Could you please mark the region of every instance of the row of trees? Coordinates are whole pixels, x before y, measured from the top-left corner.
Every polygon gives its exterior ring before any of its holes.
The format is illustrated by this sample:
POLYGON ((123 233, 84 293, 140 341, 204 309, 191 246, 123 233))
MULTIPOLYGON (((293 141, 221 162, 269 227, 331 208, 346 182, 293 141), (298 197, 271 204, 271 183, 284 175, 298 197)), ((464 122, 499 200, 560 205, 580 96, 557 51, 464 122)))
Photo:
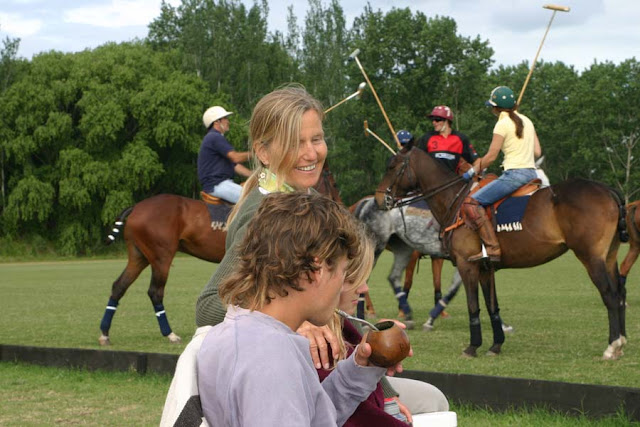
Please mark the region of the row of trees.
MULTIPOLYGON (((418 136, 432 127, 426 116, 434 105, 447 104, 455 111, 454 126, 468 135, 480 153, 486 152, 495 120, 482 105, 493 86, 507 85, 518 91, 526 76, 529 64, 493 68, 493 52, 487 40, 459 36, 454 19, 430 16, 403 8, 384 13, 367 6, 348 28, 340 2, 311 0, 302 26, 289 8, 287 30, 267 31, 268 4, 265 0, 247 9, 239 0, 184 0, 177 8, 163 2, 160 15, 150 24, 147 40, 103 46, 77 53, 43 52, 29 61, 17 57, 19 40, 6 39, 0 54, 0 215, 0 236, 18 238, 35 234, 56 242, 61 254, 89 253, 104 236, 105 228, 123 208, 152 195, 164 192, 196 197, 198 190, 195 161, 204 130, 200 118, 205 108, 217 103, 234 112, 229 139, 241 150, 247 149, 247 121, 258 98, 286 82, 300 82, 328 107, 356 90, 363 77, 356 64, 345 61, 352 50, 360 48, 359 57, 397 131, 404 127, 418 136)), ((530 116, 536 125, 546 159, 545 170, 553 181, 579 176, 603 181, 621 190, 628 200, 637 197, 640 179, 636 166, 640 125, 640 66, 634 57, 620 64, 596 63, 581 72, 560 62, 538 64, 523 99, 521 111, 530 116)), ((373 192, 390 153, 363 130, 363 120, 384 139, 392 141, 391 134, 369 89, 360 100, 346 103, 326 115, 325 128, 330 149, 329 162, 347 204, 373 192)))

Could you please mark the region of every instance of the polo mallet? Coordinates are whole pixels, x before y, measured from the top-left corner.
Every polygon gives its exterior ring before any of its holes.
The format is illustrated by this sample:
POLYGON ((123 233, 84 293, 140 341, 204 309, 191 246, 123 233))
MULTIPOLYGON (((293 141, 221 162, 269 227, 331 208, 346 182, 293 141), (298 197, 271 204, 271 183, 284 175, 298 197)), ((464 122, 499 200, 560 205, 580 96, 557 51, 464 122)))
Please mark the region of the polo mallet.
POLYGON ((551 17, 543 37, 534 59, 532 63, 528 74, 519 95, 516 105, 519 106, 525 90, 527 86, 532 74, 542 47, 554 18, 557 11, 566 12, 570 12, 570 7, 548 4, 542 7, 546 9, 553 10, 551 17))
POLYGON ((382 144, 394 155, 397 153, 381 138, 371 130, 369 129, 367 120, 364 121, 365 136, 371 135, 374 137, 382 144))
POLYGON ((358 87, 357 91, 347 97, 324 111, 325 114, 329 112, 338 106, 351 99, 355 98, 359 99, 367 84, 363 81, 358 87))
POLYGON ((361 71, 373 94, 386 121, 396 143, 398 148, 401 148, 401 145, 398 139, 395 131, 378 96, 376 91, 368 77, 357 56, 360 52, 360 50, 356 49, 349 55, 348 59, 349 61, 354 60, 358 66, 361 71))

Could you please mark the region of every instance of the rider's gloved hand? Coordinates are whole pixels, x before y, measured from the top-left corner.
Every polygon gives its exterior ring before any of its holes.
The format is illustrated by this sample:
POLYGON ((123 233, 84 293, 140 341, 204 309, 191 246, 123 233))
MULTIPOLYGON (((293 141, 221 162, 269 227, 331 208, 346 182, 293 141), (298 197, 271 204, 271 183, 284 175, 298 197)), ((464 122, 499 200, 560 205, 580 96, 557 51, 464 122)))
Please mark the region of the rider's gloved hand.
POLYGON ((474 175, 475 175, 475 171, 472 167, 462 175, 462 177, 465 181, 469 182, 474 175))

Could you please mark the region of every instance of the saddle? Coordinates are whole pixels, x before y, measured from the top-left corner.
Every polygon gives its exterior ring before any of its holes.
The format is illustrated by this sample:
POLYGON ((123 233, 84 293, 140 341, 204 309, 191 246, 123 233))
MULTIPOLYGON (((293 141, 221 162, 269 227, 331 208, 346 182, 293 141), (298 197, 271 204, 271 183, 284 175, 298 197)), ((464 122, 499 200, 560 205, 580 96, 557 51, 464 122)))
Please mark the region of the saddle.
MULTIPOLYGON (((538 178, 536 178, 523 185, 510 194, 488 206, 485 207, 489 219, 495 223, 495 214, 498 210, 499 206, 509 199, 518 198, 531 195, 541 188, 542 181, 538 178)), ((494 174, 488 174, 480 180, 477 185, 472 188, 468 195, 470 196, 491 182, 498 178, 498 176, 494 174)), ((458 209, 454 223, 444 229, 442 233, 444 234, 459 227, 465 223, 465 220, 458 209)), ((518 208, 523 214, 526 203, 520 203, 518 208)), ((503 230, 498 227, 498 231, 513 231, 513 227, 505 227, 503 230)))
POLYGON ((209 194, 201 190, 200 194, 201 198, 206 204, 211 220, 211 228, 215 231, 224 230, 226 225, 226 221, 231 210, 234 205, 224 200, 209 194))
POLYGON ((225 204, 231 206, 233 206, 233 204, 225 200, 211 195, 201 190, 200 195, 201 199, 207 204, 214 205, 218 205, 225 204))

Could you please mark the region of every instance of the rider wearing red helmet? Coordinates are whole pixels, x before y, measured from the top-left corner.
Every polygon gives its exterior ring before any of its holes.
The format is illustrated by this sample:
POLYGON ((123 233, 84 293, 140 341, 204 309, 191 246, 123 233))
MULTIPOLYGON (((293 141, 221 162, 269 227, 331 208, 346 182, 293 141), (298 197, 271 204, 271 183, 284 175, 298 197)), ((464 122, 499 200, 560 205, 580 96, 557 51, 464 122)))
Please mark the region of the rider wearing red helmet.
POLYGON ((459 163, 461 158, 472 164, 478 158, 478 154, 471 144, 468 137, 464 134, 451 129, 451 125, 453 118, 453 111, 447 106, 441 105, 433 108, 429 116, 432 121, 434 127, 434 131, 429 132, 420 138, 416 144, 416 146, 442 162, 451 170, 457 173, 459 172, 459 163))

